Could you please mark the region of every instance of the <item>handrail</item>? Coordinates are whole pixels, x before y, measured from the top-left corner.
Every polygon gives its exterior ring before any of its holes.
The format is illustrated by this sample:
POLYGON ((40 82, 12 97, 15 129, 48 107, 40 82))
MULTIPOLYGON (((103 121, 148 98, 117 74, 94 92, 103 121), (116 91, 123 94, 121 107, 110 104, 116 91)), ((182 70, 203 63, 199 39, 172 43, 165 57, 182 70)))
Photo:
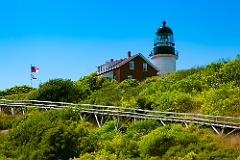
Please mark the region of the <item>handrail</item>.
POLYGON ((223 116, 219 116, 202 114, 186 113, 170 112, 166 112, 151 110, 147 110, 132 108, 128 108, 120 106, 109 106, 90 104, 77 104, 65 102, 42 101, 38 100, 16 100, 0 99, 0 107, 28 107, 30 106, 38 108, 64 109, 65 108, 69 106, 70 107, 75 107, 79 108, 82 112, 97 112, 107 114, 107 113, 116 114, 116 113, 124 115, 130 114, 133 116, 141 116, 145 118, 147 117, 150 118, 159 118, 172 119, 197 121, 206 122, 226 124, 229 124, 240 127, 240 117, 223 116))

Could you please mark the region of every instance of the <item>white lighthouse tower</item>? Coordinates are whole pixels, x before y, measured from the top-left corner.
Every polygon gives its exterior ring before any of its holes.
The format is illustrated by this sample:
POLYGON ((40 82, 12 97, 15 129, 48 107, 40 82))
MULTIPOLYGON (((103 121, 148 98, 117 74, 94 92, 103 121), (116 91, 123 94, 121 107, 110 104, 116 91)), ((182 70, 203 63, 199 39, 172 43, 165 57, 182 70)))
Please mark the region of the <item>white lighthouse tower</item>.
POLYGON ((178 60, 178 53, 179 52, 175 51, 174 45, 175 46, 173 34, 173 32, 170 28, 166 26, 166 22, 164 20, 163 22, 163 26, 162 26, 155 32, 156 36, 154 42, 154 46, 153 50, 150 55, 149 55, 153 63, 158 69, 159 70, 157 74, 164 74, 170 72, 175 72, 176 70, 176 60, 178 60))

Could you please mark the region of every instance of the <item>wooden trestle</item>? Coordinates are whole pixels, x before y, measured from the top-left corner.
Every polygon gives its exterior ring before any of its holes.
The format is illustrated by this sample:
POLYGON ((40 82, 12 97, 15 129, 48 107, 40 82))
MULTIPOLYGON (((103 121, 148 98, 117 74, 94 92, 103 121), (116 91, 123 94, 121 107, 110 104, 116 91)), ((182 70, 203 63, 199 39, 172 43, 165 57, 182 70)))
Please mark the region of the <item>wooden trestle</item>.
POLYGON ((14 100, 0 99, 0 112, 4 112, 9 113, 13 115, 19 114, 24 115, 29 108, 31 107, 43 110, 56 109, 66 109, 70 107, 79 112, 81 119, 89 120, 89 117, 94 117, 98 126, 99 127, 103 126, 108 120, 113 120, 115 129, 120 129, 124 123, 125 125, 130 121, 135 121, 138 119, 150 119, 159 121, 162 125, 166 125, 166 123, 179 123, 184 124, 187 128, 189 124, 193 124, 211 127, 218 135, 222 136, 226 136, 240 129, 240 117, 221 116, 217 116, 200 114, 186 113, 166 112, 129 108, 112 106, 108 106, 89 104, 77 104, 61 102, 42 101, 34 100, 14 100))

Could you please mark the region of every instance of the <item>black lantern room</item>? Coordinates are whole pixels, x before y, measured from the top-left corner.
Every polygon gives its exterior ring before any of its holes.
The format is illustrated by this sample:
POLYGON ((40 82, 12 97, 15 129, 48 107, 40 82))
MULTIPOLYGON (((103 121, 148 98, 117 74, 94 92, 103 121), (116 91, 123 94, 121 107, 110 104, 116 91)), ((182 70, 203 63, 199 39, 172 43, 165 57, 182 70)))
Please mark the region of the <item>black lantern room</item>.
POLYGON ((163 22, 163 26, 162 26, 155 32, 156 36, 154 42, 154 48, 150 56, 152 56, 160 54, 172 54, 177 56, 176 52, 175 54, 175 50, 174 46, 175 46, 174 40, 173 33, 172 29, 166 26, 166 22, 164 20, 163 22))

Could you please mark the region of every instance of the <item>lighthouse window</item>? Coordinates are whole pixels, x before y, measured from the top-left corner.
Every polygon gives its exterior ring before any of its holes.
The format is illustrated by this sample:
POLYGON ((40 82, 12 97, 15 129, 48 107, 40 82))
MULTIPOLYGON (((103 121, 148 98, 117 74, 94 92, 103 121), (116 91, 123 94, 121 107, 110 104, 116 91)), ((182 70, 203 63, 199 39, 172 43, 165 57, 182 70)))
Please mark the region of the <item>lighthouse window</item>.
POLYGON ((147 71, 147 63, 143 63, 143 71, 147 71))
POLYGON ((134 61, 130 61, 130 70, 134 70, 134 61))
POLYGON ((173 38, 173 34, 169 33, 160 33, 162 34, 158 34, 155 39, 154 41, 154 45, 155 47, 160 46, 173 46, 174 43, 173 40, 174 42, 173 38))

